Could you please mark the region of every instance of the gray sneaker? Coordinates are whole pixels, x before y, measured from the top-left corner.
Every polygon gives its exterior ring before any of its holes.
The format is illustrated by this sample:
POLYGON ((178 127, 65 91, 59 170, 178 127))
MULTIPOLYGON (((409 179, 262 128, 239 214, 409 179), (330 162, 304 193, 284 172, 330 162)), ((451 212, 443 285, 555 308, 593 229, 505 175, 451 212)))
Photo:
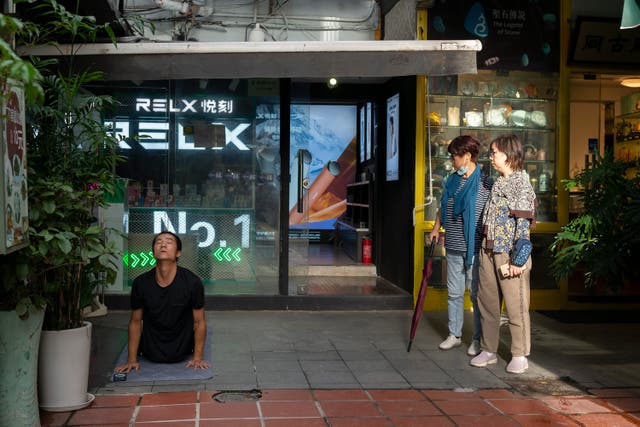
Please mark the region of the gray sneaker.
POLYGON ((495 353, 491 353, 486 351, 482 351, 479 355, 470 360, 470 364, 475 367, 485 367, 490 364, 494 364, 497 363, 497 356, 495 353))
POLYGON ((442 350, 448 350, 454 347, 460 346, 462 342, 461 343, 461 339, 452 335, 449 335, 438 347, 442 350))
POLYGON ((528 368, 528 359, 524 356, 519 356, 517 357, 512 357, 511 362, 506 366, 506 371, 510 373, 519 374, 524 373, 528 368))
POLYGON ((479 341, 475 340, 473 340, 471 344, 468 348, 467 353, 470 356, 476 356, 481 352, 480 343, 479 341))

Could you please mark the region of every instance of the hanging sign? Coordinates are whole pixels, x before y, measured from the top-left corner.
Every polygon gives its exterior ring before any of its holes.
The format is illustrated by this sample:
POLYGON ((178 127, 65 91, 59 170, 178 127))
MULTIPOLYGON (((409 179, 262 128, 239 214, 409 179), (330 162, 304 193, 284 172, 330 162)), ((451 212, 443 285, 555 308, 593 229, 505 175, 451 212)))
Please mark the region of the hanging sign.
POLYGON ((462 0, 455 2, 437 2, 429 11, 429 19, 427 36, 429 40, 476 39, 482 41, 482 50, 477 53, 477 69, 546 71, 554 72, 559 70, 559 4, 558 0, 514 0, 507 2, 500 0, 462 0))
POLYGON ((579 17, 577 21, 573 41, 571 60, 575 63, 595 65, 611 68, 612 65, 627 66, 640 64, 640 28, 621 30, 619 20, 615 19, 579 17))

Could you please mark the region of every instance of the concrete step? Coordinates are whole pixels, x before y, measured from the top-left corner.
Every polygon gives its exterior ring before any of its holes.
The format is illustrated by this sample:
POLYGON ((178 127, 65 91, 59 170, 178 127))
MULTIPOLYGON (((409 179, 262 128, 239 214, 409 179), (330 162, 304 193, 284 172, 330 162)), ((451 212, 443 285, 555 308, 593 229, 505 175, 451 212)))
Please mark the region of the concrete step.
POLYGON ((372 264, 353 264, 351 265, 320 265, 298 266, 292 266, 290 269, 290 276, 334 276, 357 277, 376 277, 376 267, 372 264))

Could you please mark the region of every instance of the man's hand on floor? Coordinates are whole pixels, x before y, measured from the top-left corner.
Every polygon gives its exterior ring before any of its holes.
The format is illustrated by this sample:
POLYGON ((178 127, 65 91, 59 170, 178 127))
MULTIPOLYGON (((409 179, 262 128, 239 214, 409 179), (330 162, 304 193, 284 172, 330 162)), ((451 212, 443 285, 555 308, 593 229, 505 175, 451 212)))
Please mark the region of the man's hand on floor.
POLYGON ((131 371, 133 369, 138 370, 140 366, 138 362, 128 362, 124 364, 117 367, 113 370, 117 373, 127 373, 131 371))
POLYGON ((189 361, 186 365, 187 369, 188 367, 192 367, 195 369, 207 369, 211 366, 208 362, 201 359, 194 359, 189 361))

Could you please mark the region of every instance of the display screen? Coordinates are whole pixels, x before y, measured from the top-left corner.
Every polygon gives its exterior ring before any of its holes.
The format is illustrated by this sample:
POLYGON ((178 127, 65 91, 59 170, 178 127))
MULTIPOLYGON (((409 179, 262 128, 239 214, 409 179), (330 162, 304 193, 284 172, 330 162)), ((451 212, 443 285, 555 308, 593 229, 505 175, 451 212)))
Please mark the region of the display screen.
POLYGON ((365 106, 361 106, 359 112, 359 155, 360 153, 359 160, 361 163, 365 161, 367 157, 366 158, 367 152, 367 124, 365 112, 365 106))
POLYGON ((290 212, 289 222, 290 228, 333 229, 335 221, 346 209, 346 185, 355 181, 357 146, 356 141, 357 127, 357 107, 353 105, 325 105, 291 104, 291 159, 290 163, 291 181, 289 204, 290 212), (303 191, 305 202, 301 213, 298 208, 298 160, 301 153, 308 157, 305 162, 302 181, 304 185, 303 191))
POLYGON ((399 177, 399 160, 399 93, 387 99, 387 117, 386 122, 387 126, 386 131, 387 140, 386 149, 386 181, 396 181, 399 177))
POLYGON ((367 121, 366 130, 367 128, 366 135, 366 160, 372 159, 372 152, 373 130, 374 126, 373 122, 373 118, 372 103, 368 102, 366 105, 366 123, 367 121))

